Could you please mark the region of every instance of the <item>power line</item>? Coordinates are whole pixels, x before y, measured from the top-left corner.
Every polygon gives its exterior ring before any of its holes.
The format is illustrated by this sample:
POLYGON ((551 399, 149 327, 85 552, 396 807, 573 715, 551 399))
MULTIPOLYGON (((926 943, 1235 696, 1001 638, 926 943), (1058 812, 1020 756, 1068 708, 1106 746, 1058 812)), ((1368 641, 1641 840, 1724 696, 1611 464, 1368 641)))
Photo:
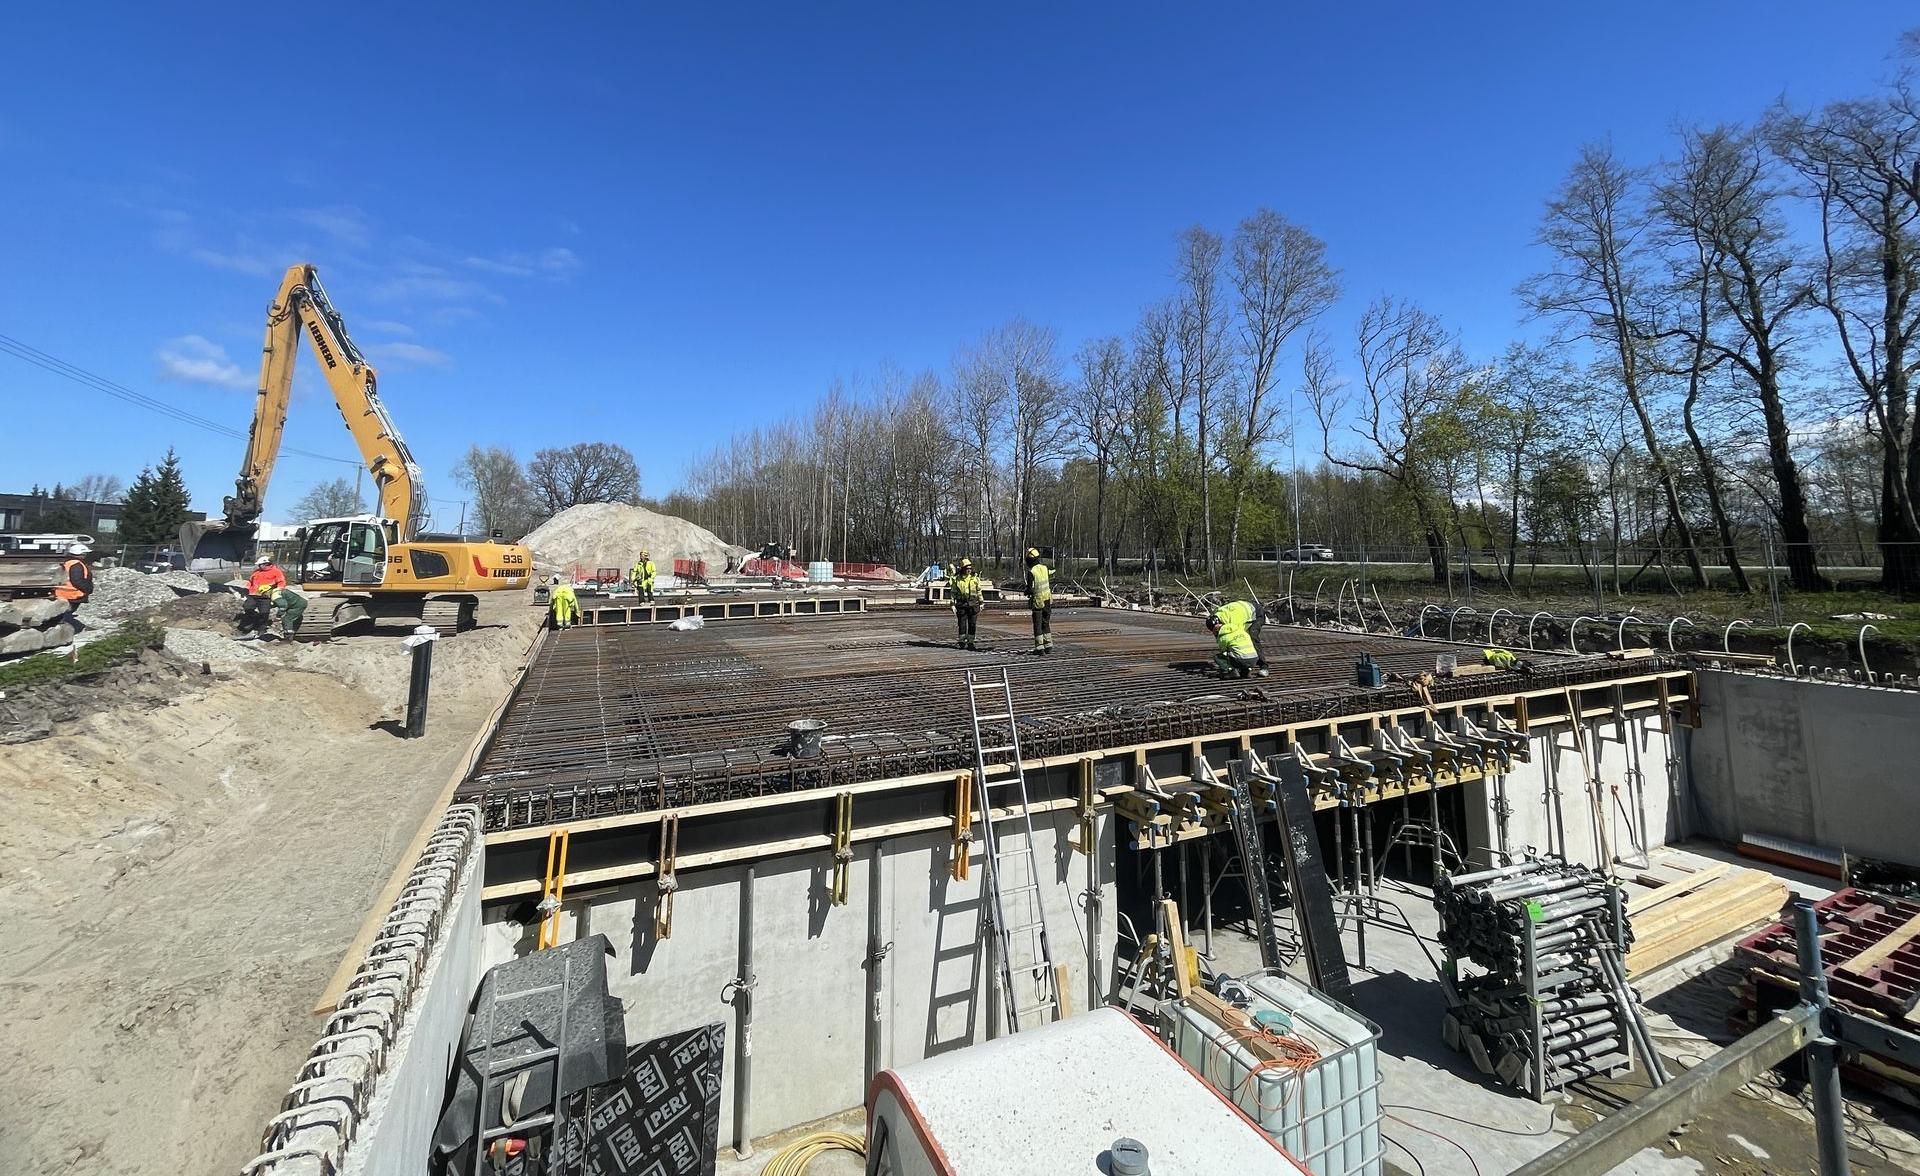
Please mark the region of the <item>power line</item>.
MULTIPOLYGON (((247 433, 140 392, 45 352, 0 332, 0 352, 96 391, 167 417, 179 423, 202 429, 219 435, 245 441, 247 433)), ((280 451, 313 459, 357 467, 365 463, 283 445, 280 451)))

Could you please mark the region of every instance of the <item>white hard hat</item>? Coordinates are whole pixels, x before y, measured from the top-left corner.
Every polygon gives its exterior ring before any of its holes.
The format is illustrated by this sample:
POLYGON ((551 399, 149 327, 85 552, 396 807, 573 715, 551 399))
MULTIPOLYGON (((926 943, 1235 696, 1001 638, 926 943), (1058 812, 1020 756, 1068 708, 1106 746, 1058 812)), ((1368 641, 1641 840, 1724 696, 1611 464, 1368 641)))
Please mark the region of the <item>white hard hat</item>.
POLYGON ((81 555, 90 553, 90 549, 87 545, 79 543, 75 543, 68 548, 68 553, 72 555, 81 555))
POLYGON ((255 567, 266 566, 272 563, 272 557, 267 555, 262 555, 255 560, 255 567))

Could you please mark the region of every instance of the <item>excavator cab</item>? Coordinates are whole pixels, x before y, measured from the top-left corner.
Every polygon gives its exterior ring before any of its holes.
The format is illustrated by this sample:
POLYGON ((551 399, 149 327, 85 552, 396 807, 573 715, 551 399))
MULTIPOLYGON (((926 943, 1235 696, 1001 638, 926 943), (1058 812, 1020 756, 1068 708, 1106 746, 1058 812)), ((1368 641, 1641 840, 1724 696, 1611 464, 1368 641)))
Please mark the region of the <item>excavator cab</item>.
POLYGON ((367 516, 313 521, 301 531, 299 579, 300 583, 339 584, 352 587, 381 585, 385 577, 388 541, 386 520, 367 516))

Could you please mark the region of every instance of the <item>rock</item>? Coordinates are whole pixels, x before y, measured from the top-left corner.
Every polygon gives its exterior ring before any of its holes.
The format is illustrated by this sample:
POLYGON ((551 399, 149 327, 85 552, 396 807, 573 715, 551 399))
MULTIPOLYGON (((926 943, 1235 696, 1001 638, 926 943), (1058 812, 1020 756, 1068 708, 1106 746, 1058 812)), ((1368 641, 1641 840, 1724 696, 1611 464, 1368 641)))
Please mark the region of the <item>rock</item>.
MULTIPOLYGON (((19 629, 0 638, 0 657, 13 656, 37 652, 49 646, 46 633, 37 629, 19 629)), ((63 639, 52 644, 65 643, 63 639)))
POLYGON ((40 631, 44 640, 43 648, 51 648, 69 643, 75 637, 76 628, 65 620, 45 628, 40 631))
POLYGON ((64 619, 72 608, 67 601, 55 599, 13 601, 0 606, 0 630, 23 628, 40 628, 58 620, 64 619))
POLYGON ((203 630, 168 627, 165 631, 165 650, 189 661, 204 663, 214 666, 231 665, 253 661, 270 660, 267 653, 249 643, 238 642, 228 636, 203 630))

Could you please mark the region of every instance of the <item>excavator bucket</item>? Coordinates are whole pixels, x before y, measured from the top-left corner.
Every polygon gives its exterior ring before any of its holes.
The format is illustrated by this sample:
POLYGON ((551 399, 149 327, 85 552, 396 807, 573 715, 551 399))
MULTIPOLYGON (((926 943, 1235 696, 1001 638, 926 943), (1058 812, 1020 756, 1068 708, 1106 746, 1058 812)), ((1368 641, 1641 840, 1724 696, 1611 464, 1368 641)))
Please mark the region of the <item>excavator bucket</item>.
POLYGON ((180 531, 180 548, 188 554, 188 569, 203 576, 234 572, 244 567, 254 554, 257 537, 257 527, 230 527, 222 521, 184 523, 180 531))

